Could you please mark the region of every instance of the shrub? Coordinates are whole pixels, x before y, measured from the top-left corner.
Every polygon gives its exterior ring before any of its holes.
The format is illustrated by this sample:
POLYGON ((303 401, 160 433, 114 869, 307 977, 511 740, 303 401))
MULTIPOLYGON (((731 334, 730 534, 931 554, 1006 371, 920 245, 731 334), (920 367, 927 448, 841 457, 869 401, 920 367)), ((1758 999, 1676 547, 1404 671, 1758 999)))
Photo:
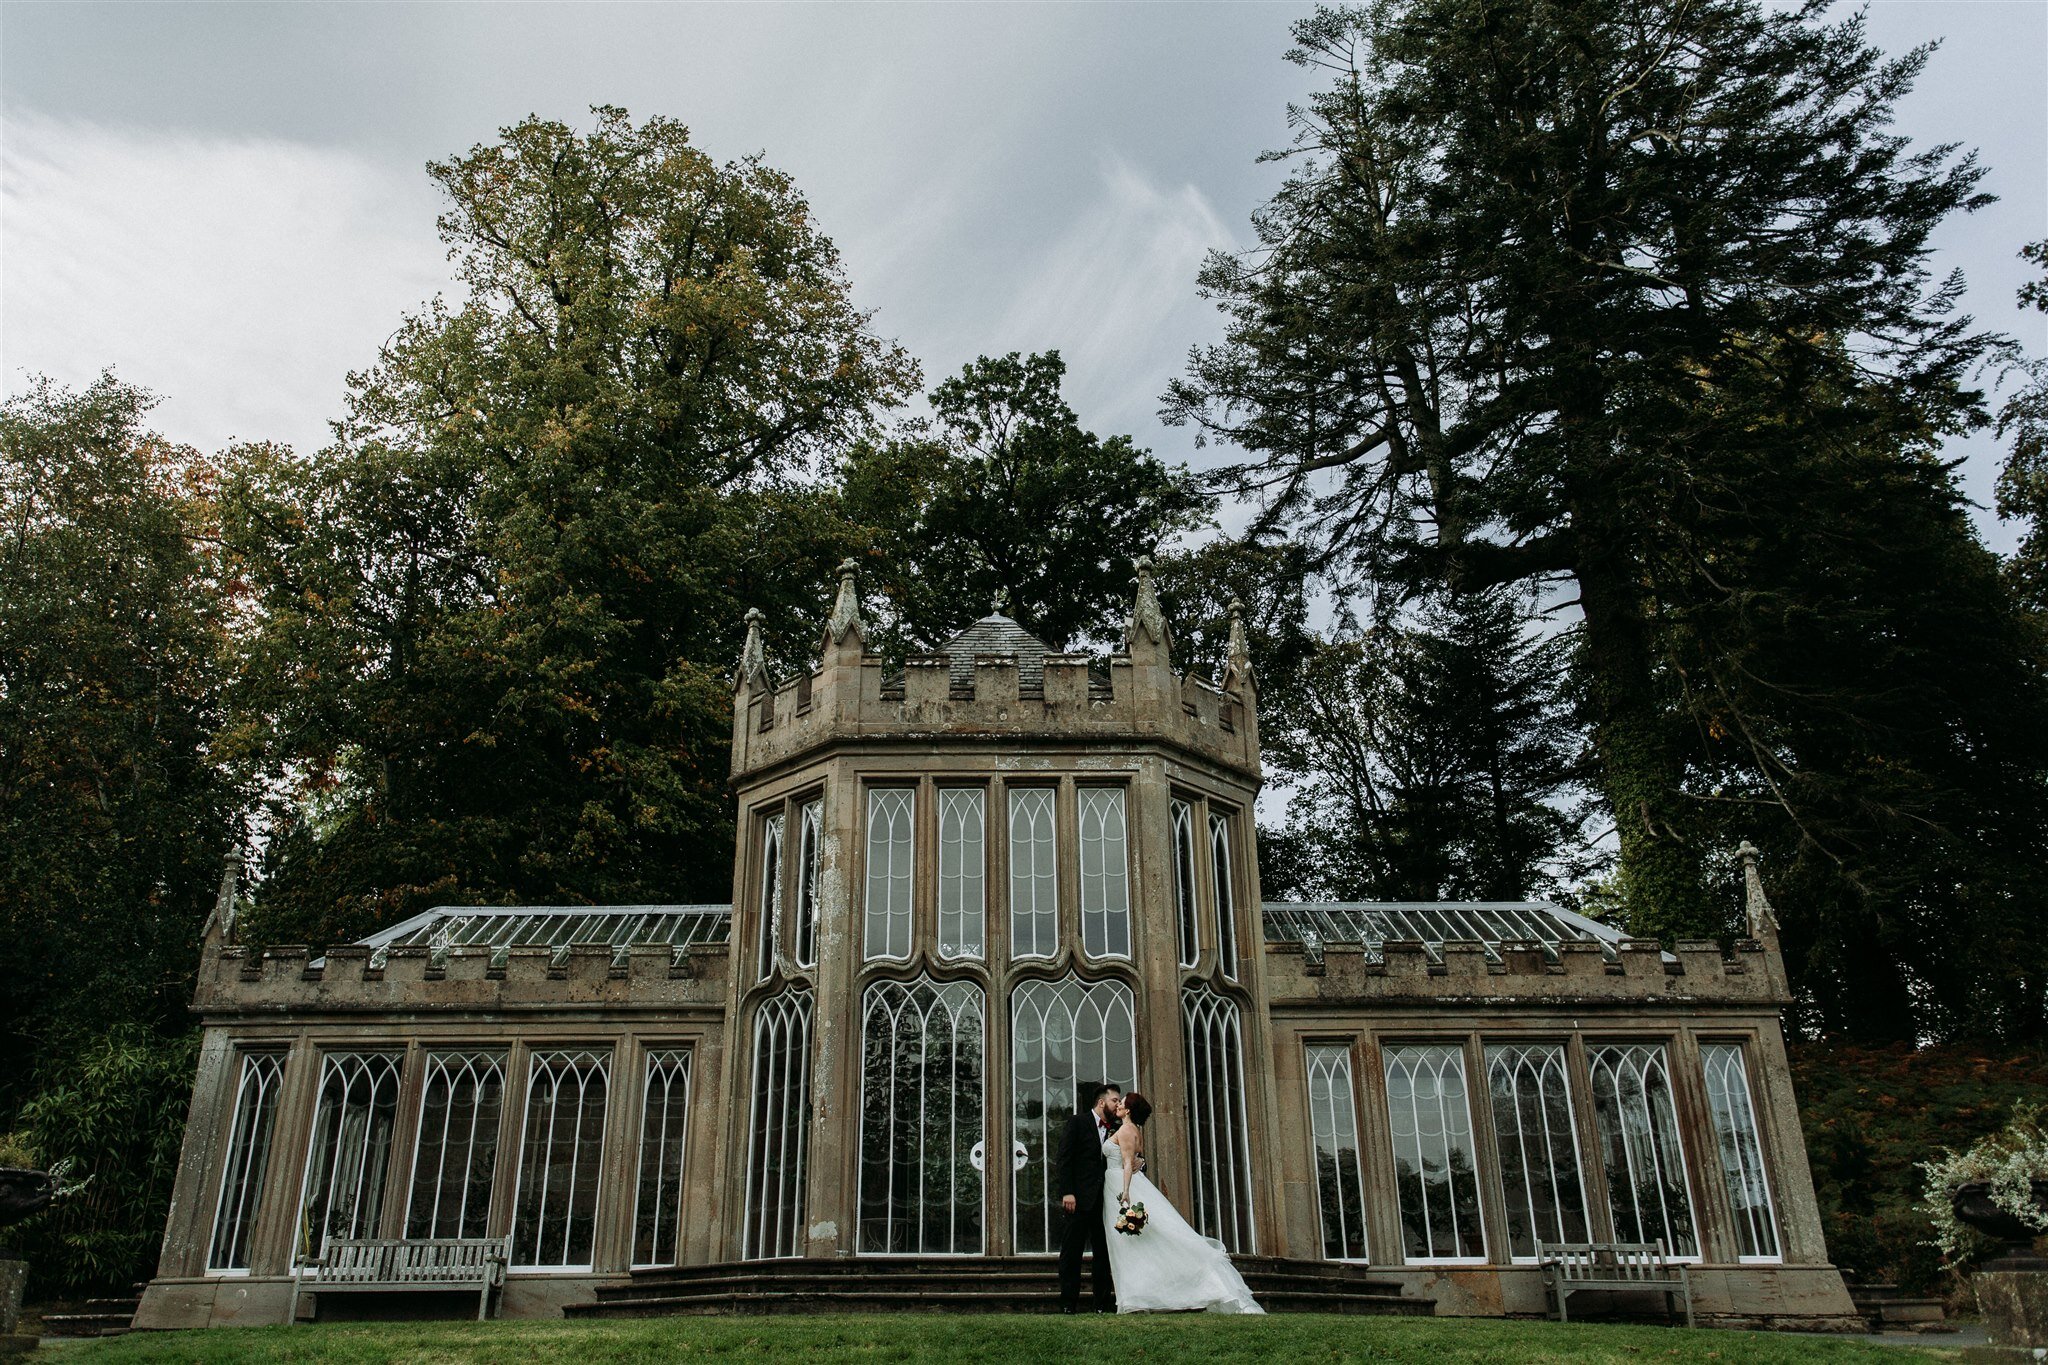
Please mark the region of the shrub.
POLYGON ((1945 1148, 1941 1157, 1921 1164, 1926 1176, 1924 1207, 1936 1231, 1936 1241, 1949 1265, 1959 1265, 1977 1258, 1985 1249, 1985 1238, 1956 1219, 1951 1199, 1965 1183, 1986 1182, 1991 1202, 2037 1232, 2048 1231, 2048 1211, 2035 1206, 2032 1183, 2048 1180, 2048 1127, 2037 1104, 2021 1103, 2007 1125, 1959 1153, 1945 1148))

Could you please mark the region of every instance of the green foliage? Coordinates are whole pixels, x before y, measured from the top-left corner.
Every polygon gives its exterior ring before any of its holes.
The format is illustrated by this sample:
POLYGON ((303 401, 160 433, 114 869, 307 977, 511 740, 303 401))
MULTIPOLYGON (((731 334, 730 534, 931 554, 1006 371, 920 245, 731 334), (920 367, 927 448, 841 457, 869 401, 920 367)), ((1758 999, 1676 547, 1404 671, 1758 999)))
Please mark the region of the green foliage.
POLYGON ((1005 600, 1006 612, 1057 650, 1079 643, 1112 641, 1129 606, 1132 559, 1201 524, 1210 504, 1195 492, 1184 470, 1168 467, 1121 435, 1104 439, 1082 429, 1060 392, 1066 367, 1057 352, 977 359, 931 392, 934 421, 914 423, 893 439, 863 443, 852 452, 843 469, 846 515, 867 530, 876 556, 873 577, 890 606, 883 644, 895 651, 931 649, 1005 600))
POLYGON ((81 392, 41 380, 0 408, 0 925, 0 981, 0 1116, 11 1112, 48 1073, 116 1024, 181 1029, 200 929, 218 883, 241 788, 212 746, 222 720, 228 614, 213 547, 215 472, 208 460, 145 429, 150 396, 107 375, 81 392))
POLYGON ((259 619, 241 674, 240 723, 226 745, 268 774, 275 800, 250 935, 320 944, 354 936, 435 903, 722 900, 728 895, 730 679, 750 605, 765 609, 776 655, 805 660, 829 599, 828 568, 853 546, 831 493, 810 480, 914 384, 915 366, 853 306, 836 251, 787 177, 751 159, 720 165, 691 144, 681 125, 601 108, 589 133, 534 117, 431 171, 448 198, 439 224, 468 295, 458 310, 437 302, 405 322, 371 369, 355 377, 336 445, 311 459, 265 446, 238 450, 226 494, 226 537, 259 619))
POLYGON ((1931 1292, 1946 1282, 1934 1226, 1922 1204, 1924 1181, 1921 1165, 1947 1148, 1964 1149, 2008 1124, 2021 1100, 2048 1093, 2048 1060, 2030 1048, 1996 1049, 1972 1044, 1864 1046, 1836 1043, 1798 1045, 1791 1056, 1805 1139, 1831 1260, 1867 1281, 1892 1281, 1917 1292, 1931 1292))
MULTIPOLYGON (((2005 567, 2014 589, 2038 619, 2048 619, 2048 355, 2038 356, 2020 368, 2025 382, 2012 394, 2000 412, 1998 432, 2012 444, 1996 489, 2000 517, 2022 524, 2022 542, 2005 567)), ((2021 254, 2028 261, 2043 268, 2043 278, 2032 281, 2020 290, 2020 305, 2048 314, 2048 239, 2028 245, 2021 254)))
POLYGON ((0 1134, 0 1167, 13 1167, 19 1169, 40 1169, 38 1151, 30 1144, 26 1135, 18 1132, 0 1134))
POLYGON ((2009 1123, 1960 1152, 1945 1148, 1939 1158, 1921 1164, 1926 1176, 1923 1207, 1935 1229, 1937 1243, 1950 1265, 1957 1265, 1986 1250, 1985 1238, 1956 1218, 1952 1198, 1966 1183, 1983 1182, 1994 1205, 2037 1233, 2048 1231, 2048 1211, 2035 1202, 2033 1185, 2037 1182, 2048 1183, 2048 1128, 2038 1104, 2023 1102, 2016 1107, 2009 1123))
POLYGON ((177 1168, 198 1048, 196 1030, 169 1039, 135 1026, 122 1026, 63 1066, 46 1068, 47 1084, 22 1110, 23 1133, 52 1164, 69 1159, 83 1188, 22 1225, 13 1236, 32 1267, 32 1294, 58 1296, 121 1288, 153 1273, 177 1168))

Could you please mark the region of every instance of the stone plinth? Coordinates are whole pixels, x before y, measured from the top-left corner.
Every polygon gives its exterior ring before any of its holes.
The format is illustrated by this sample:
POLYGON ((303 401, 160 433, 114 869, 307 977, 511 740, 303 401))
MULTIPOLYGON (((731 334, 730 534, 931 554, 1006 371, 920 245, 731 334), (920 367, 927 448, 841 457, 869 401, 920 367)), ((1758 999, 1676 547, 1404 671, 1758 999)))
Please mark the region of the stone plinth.
POLYGON ((2006 1270, 1989 1269, 1978 1273, 1972 1282, 1991 1346, 2033 1348, 2048 1347, 2048 1269, 2006 1270))
POLYGON ((21 1314, 28 1268, 25 1261, 0 1258, 0 1356, 20 1353, 35 1348, 36 1337, 17 1335, 21 1314))

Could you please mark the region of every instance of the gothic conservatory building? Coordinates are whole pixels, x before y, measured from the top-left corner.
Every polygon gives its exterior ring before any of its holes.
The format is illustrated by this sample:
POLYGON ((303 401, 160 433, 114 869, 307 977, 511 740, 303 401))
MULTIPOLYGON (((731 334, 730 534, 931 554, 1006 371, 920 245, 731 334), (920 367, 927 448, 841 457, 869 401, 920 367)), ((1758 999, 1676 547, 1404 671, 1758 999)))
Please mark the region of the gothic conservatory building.
POLYGON ((238 944, 232 877, 208 926, 195 1003, 205 1035, 163 1249, 137 1327, 248 1324, 381 1311, 377 1295, 331 1293, 310 1273, 346 1243, 448 1246, 494 1238, 504 1272, 488 1308, 509 1317, 840 1307, 1050 1308, 1062 1216, 1050 1148, 1094 1081, 1109 1080, 1150 1096, 1149 1172, 1192 1222, 1230 1251, 1267 1305, 1466 1315, 1544 1314, 1546 1244, 1661 1243, 1702 1321, 1835 1328, 1858 1321, 1824 1244, 1779 1025, 1789 989, 1752 855, 1746 939, 1662 947, 1543 903, 1296 904, 1262 901, 1251 813, 1261 780, 1256 686, 1240 626, 1219 680, 1177 673, 1149 572, 1142 566, 1123 651, 1105 659, 1054 653, 1001 613, 895 670, 870 652, 849 565, 813 672, 771 679, 753 623, 736 680, 732 764, 739 828, 730 905, 444 907, 325 951, 238 944))

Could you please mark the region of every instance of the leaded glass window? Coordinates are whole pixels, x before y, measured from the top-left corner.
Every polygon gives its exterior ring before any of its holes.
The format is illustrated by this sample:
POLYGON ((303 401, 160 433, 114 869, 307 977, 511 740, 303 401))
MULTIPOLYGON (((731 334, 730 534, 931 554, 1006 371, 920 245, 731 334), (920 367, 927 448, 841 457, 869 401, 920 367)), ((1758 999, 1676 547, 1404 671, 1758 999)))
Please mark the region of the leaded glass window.
POLYGON ((1009 845, 1012 955, 1017 958, 1054 956, 1058 943, 1058 934, 1053 791, 1045 788, 1021 788, 1010 791, 1009 845))
POLYGON ((912 874, 914 854, 914 792, 905 788, 878 788, 869 790, 866 871, 865 958, 906 960, 910 955, 912 932, 912 874))
POLYGON ((1364 1214, 1357 1114, 1350 1047, 1336 1045, 1310 1045, 1307 1050, 1308 1113, 1317 1171, 1318 1200, 1325 1259, 1362 1261, 1368 1258, 1364 1214))
POLYGON ((1391 1045, 1384 1050, 1387 1097, 1405 1256, 1410 1261, 1484 1260, 1485 1254, 1473 1139, 1462 1048, 1456 1045, 1391 1045))
POLYGON ((476 1052, 436 1052, 427 1057, 406 1230, 409 1240, 486 1237, 503 1103, 504 1060, 501 1055, 476 1052))
POLYGON ((1652 1043, 1592 1046, 1588 1053, 1596 1118, 1600 1136, 1615 1237, 1618 1241, 1647 1243, 1661 1240, 1671 1255, 1692 1256, 1698 1253, 1685 1162, 1678 1130, 1665 1049, 1652 1043))
POLYGON ((1051 1166, 1065 1122, 1087 1104, 1082 1088, 1106 1080, 1129 1090, 1138 1084, 1133 997, 1127 985, 1111 981, 1087 983, 1072 976, 1058 982, 1026 981, 1012 995, 1012 1076, 1015 1245, 1020 1254, 1056 1252, 1064 1219, 1051 1166))
POLYGON ((1511 1257, 1536 1259, 1539 1243, 1585 1242, 1589 1235, 1564 1047, 1556 1043, 1492 1044, 1486 1050, 1492 1113, 1497 1143, 1511 1257))
POLYGON ((610 1055, 602 1050, 536 1052, 531 1060, 513 1230, 512 1263, 523 1268, 586 1269, 592 1262, 608 1099, 610 1055))
POLYGON ((1781 1255, 1772 1198, 1761 1149, 1742 1047, 1734 1043, 1706 1043, 1701 1048, 1709 1108, 1719 1150, 1724 1179, 1734 1218, 1740 1257, 1745 1260, 1778 1260, 1781 1255))
POLYGON ((762 866, 758 900, 758 979, 765 980, 775 972, 779 941, 783 899, 782 856, 785 817, 779 813, 762 821, 762 866))
POLYGON ((984 996, 979 986, 961 981, 938 983, 928 978, 913 982, 878 981, 865 992, 863 1036, 859 1249, 864 1253, 979 1254, 983 1249, 984 1049, 984 996))
POLYGON ((744 1212, 743 1257, 753 1259, 799 1256, 803 1252, 810 1095, 808 1086, 812 999, 808 992, 797 991, 764 1002, 756 1018, 746 1206, 744 1212))
POLYGON ((985 838, 984 793, 977 789, 956 788, 939 791, 938 952, 943 959, 981 959, 984 954, 985 922, 985 838))
POLYGON ((1124 791, 1113 788, 1082 788, 1078 794, 1080 862, 1080 914, 1084 952, 1095 958, 1129 958, 1130 951, 1129 879, 1124 791))
POLYGON ((1192 808, 1188 802, 1176 799, 1171 803, 1172 863, 1173 889, 1176 917, 1179 965, 1187 969, 1196 965, 1199 948, 1196 855, 1192 808))
POLYGON ((1206 987, 1195 987, 1182 993, 1188 1081, 1188 1110, 1192 1164, 1193 1224, 1204 1236, 1219 1240, 1230 1252, 1249 1253, 1255 1248, 1241 1027, 1237 1004, 1206 987))
POLYGON ((816 946, 819 929, 819 879, 822 833, 822 800, 813 800, 801 806, 799 814, 799 860, 797 872, 797 889, 798 905, 795 954, 797 965, 803 968, 815 967, 817 961, 816 946))
POLYGON ((402 1060, 397 1053, 336 1053, 325 1057, 305 1181, 298 1245, 301 1261, 320 1256, 328 1237, 373 1238, 381 1236, 380 1224, 389 1182, 391 1149, 395 1130, 402 1060))
POLYGON ((247 1271, 249 1267, 249 1238, 260 1210, 285 1062, 282 1053, 243 1053, 231 1126, 228 1150, 207 1258, 209 1272, 247 1271))
POLYGON ((1209 818, 1219 961, 1225 977, 1235 981, 1238 974, 1238 948, 1233 854, 1232 849, 1232 821, 1222 813, 1211 813, 1209 818))
POLYGON ((663 1266, 676 1264, 682 1193, 682 1178, 691 1081, 691 1054, 687 1049, 651 1051, 647 1053, 636 1192, 633 1264, 637 1266, 663 1266))

